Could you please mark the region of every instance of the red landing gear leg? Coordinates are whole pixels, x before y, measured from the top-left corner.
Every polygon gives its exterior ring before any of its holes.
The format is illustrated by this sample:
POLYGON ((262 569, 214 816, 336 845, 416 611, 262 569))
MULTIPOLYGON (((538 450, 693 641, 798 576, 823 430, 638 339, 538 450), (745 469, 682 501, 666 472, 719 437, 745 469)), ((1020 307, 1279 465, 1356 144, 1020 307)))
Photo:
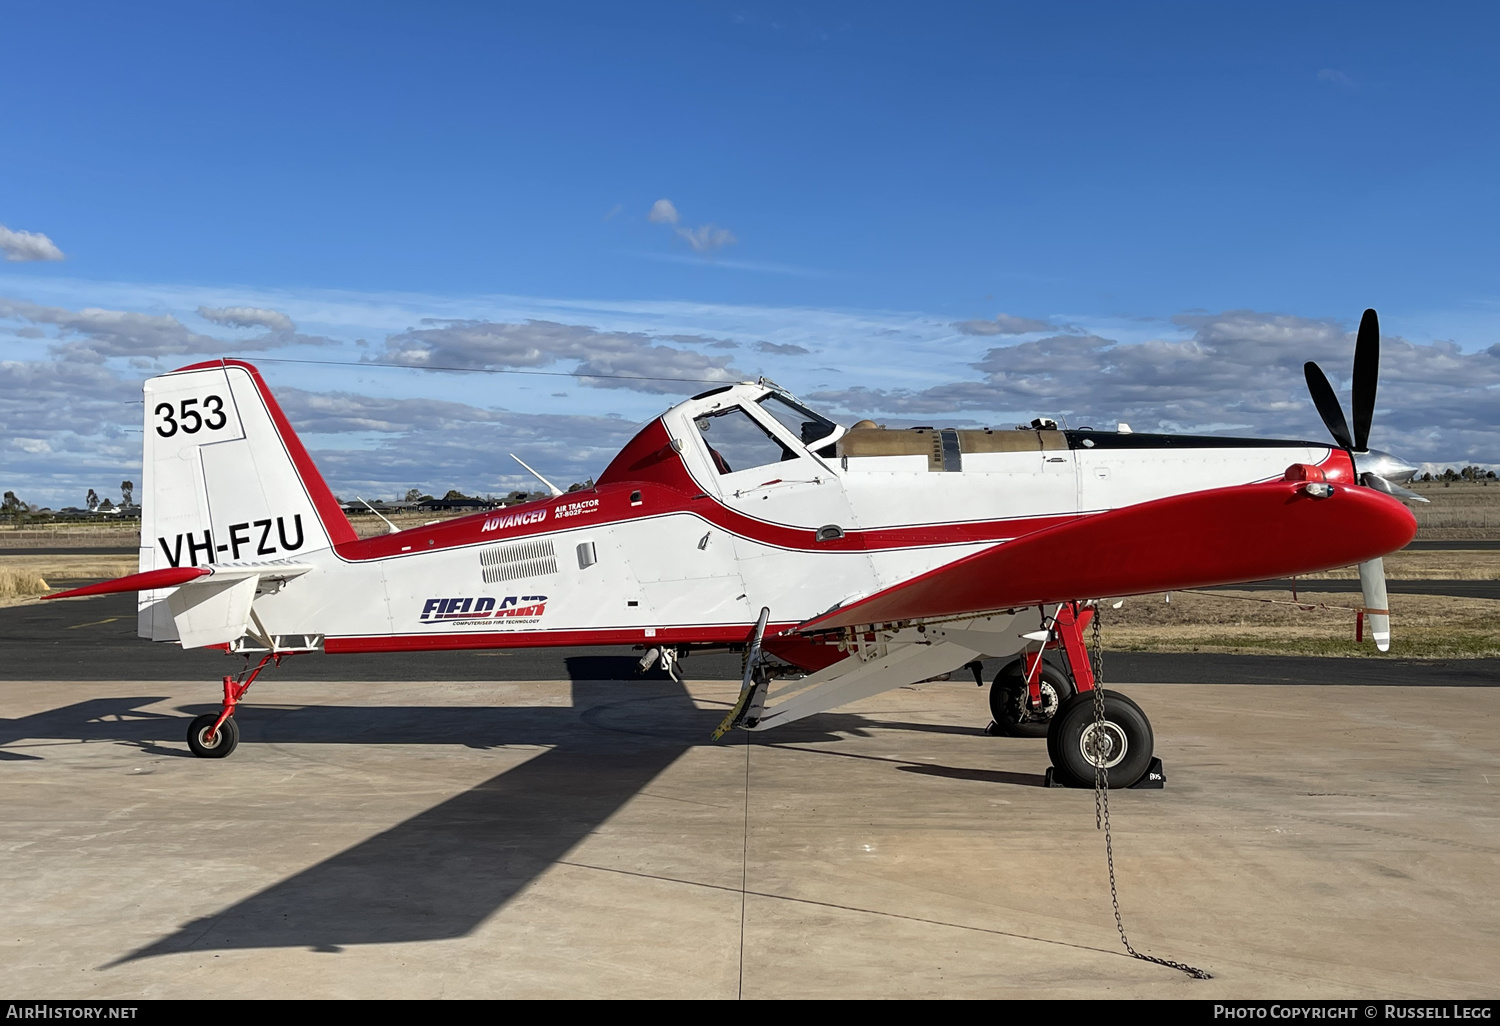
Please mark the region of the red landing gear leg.
POLYGON ((1091 661, 1083 640, 1084 632, 1091 624, 1095 615, 1095 609, 1077 602, 1070 602, 1060 606, 1055 623, 1055 634, 1065 653, 1076 691, 1080 693, 1092 691, 1095 684, 1091 661))
POLYGON ((193 720, 189 728, 187 738, 189 746, 195 756, 202 758, 223 758, 232 753, 238 744, 239 734, 237 723, 232 719, 235 708, 268 663, 278 665, 286 653, 267 653, 253 669, 248 668, 237 675, 223 677, 224 698, 220 712, 201 715, 193 720))
POLYGON ((993 722, 986 732, 992 736, 1047 737, 1051 720, 1077 693, 1093 691, 1094 681, 1082 632, 1093 624, 1094 608, 1081 603, 1067 603, 1058 607, 1052 615, 1041 609, 1043 631, 1025 637, 1042 643, 1036 650, 1026 651, 998 673, 991 687, 990 704, 993 722), (1061 650, 1065 666, 1045 662, 1045 652, 1061 650))

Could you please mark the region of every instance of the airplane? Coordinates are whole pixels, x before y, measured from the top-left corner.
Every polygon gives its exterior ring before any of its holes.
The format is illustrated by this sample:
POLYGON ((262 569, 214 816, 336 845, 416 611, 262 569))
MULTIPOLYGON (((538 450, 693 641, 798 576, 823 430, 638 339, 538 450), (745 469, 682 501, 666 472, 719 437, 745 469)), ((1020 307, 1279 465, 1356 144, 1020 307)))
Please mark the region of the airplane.
POLYGON ((1391 641, 1382 557, 1409 544, 1417 531, 1404 483, 1417 468, 1368 445, 1378 379, 1379 329, 1375 311, 1365 311, 1357 335, 1352 389, 1353 431, 1325 374, 1309 361, 1305 381, 1335 443, 1059 427, 1045 418, 1012 429, 886 428, 866 420, 844 427, 765 378, 715 387, 676 404, 644 426, 588 488, 535 501, 360 539, 255 366, 232 358, 198 363, 146 380, 140 571, 49 597, 137 591, 140 637, 246 656, 245 670, 224 677, 222 709, 193 719, 186 739, 195 756, 223 759, 239 744, 235 708, 264 669, 292 655, 592 645, 630 646, 675 677, 683 656, 707 650, 744 653, 742 693, 718 730, 766 731, 887 690, 968 670, 982 686, 981 659, 1004 660, 989 693, 993 733, 1046 738, 1057 781, 1073 786, 1139 784, 1153 763, 1154 737, 1147 715, 1128 696, 1105 690, 1098 710, 1086 636, 1102 599, 1258 581, 1359 564, 1366 617, 1381 652, 1391 641))

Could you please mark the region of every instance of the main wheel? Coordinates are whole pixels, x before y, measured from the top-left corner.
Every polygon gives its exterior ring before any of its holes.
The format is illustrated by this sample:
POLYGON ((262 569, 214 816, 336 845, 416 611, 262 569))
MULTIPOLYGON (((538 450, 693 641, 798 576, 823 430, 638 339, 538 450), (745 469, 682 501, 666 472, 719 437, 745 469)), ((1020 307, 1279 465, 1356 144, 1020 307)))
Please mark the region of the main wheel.
POLYGON ((1044 661, 1040 673, 1039 688, 1042 699, 1039 706, 1030 705, 1023 660, 1016 660, 999 670, 989 692, 990 707, 998 732, 1007 736, 1040 738, 1047 736, 1049 724, 1058 711, 1076 692, 1071 680, 1060 670, 1044 661))
POLYGON ((1128 787, 1136 783, 1149 768, 1154 748, 1154 737, 1149 721, 1138 705, 1122 694, 1107 690, 1103 692, 1104 718, 1102 725, 1096 722, 1092 692, 1075 694, 1053 718, 1047 736, 1049 753, 1057 774, 1064 782, 1077 786, 1093 786, 1096 765, 1102 765, 1108 772, 1109 786, 1116 788, 1128 787))
POLYGON ((232 716, 226 719, 210 741, 205 737, 218 718, 218 713, 200 715, 191 722, 187 735, 188 744, 193 754, 201 758, 224 758, 231 754, 237 746, 239 739, 238 725, 232 716))

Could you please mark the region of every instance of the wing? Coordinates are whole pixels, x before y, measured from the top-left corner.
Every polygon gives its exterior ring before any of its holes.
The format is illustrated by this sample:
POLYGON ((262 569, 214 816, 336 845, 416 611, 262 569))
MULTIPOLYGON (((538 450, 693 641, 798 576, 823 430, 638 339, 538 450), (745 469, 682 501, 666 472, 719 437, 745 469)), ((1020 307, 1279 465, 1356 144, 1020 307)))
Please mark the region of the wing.
POLYGON ((801 633, 818 633, 848 627, 949 618, 1072 600, 1178 590, 1298 575, 1350 565, 1403 548, 1415 535, 1416 520, 1401 502, 1368 488, 1337 486, 1324 498, 1307 492, 1305 482, 1281 480, 1177 495, 1092 515, 989 548, 818 616, 794 629, 801 633))

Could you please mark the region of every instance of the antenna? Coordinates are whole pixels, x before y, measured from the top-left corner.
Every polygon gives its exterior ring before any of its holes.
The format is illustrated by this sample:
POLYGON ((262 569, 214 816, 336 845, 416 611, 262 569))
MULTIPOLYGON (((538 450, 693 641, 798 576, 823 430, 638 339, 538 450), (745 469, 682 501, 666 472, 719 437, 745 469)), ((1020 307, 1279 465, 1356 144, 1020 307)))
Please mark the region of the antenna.
POLYGON ((369 510, 386 523, 389 528, 388 534, 399 533, 400 529, 390 521, 370 504, 360 496, 356 496, 357 500, 365 505, 369 510))
POLYGON ((552 497, 562 496, 564 492, 519 458, 512 453, 510 456, 514 460, 545 486, 552 497))

